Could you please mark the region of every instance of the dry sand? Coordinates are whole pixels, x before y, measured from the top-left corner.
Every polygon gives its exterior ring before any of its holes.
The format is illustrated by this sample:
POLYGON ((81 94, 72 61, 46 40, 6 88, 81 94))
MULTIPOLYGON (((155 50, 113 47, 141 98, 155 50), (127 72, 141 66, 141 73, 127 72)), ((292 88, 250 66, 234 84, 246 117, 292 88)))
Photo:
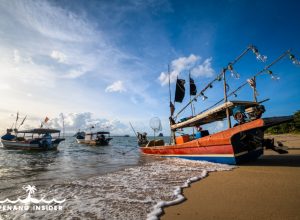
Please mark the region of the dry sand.
POLYGON ((275 140, 281 141, 284 145, 289 146, 289 154, 280 155, 270 150, 265 150, 265 155, 256 161, 240 166, 233 170, 229 171, 210 173, 208 177, 198 182, 192 184, 190 188, 184 189, 183 193, 187 200, 181 204, 165 208, 165 213, 160 219, 165 220, 188 219, 186 220, 203 219, 207 220, 212 219, 281 219, 300 219, 300 135, 282 135, 275 136, 275 140))

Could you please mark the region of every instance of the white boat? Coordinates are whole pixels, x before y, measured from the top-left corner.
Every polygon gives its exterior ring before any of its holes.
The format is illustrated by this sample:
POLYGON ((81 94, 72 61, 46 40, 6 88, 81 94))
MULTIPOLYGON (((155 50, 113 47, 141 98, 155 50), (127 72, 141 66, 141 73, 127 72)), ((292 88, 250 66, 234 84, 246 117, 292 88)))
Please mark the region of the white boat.
POLYGON ((1 137, 1 141, 4 148, 10 149, 31 150, 45 151, 50 150, 57 150, 57 148, 60 142, 64 141, 65 139, 60 137, 60 130, 52 129, 41 128, 37 128, 37 129, 26 130, 20 131, 15 130, 14 135, 10 133, 12 133, 12 129, 7 129, 7 133, 1 137))
POLYGON ((79 144, 95 145, 100 146, 104 146, 109 145, 110 140, 112 140, 112 138, 110 136, 110 132, 102 131, 98 131, 100 132, 93 132, 89 133, 79 132, 76 134, 76 139, 79 144))

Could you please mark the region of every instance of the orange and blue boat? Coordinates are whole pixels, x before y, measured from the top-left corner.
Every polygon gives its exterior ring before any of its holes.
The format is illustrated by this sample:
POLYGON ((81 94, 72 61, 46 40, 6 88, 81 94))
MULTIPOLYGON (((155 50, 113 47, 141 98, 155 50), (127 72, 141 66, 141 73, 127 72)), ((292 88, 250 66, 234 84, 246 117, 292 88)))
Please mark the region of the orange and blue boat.
MULTIPOLYGON (((266 143, 268 143, 264 137, 264 131, 269 127, 293 120, 293 116, 284 116, 282 117, 258 118, 235 126, 231 128, 212 134, 205 130, 198 132, 194 135, 185 134, 175 137, 175 144, 166 145, 162 140, 153 140, 148 142, 145 146, 141 146, 141 151, 145 154, 152 155, 156 155, 164 157, 174 157, 195 160, 202 160, 219 163, 232 164, 239 164, 256 159, 263 154, 266 143)), ((216 119, 220 119, 221 116, 226 117, 225 110, 228 105, 233 109, 238 106, 247 106, 247 110, 253 109, 257 109, 260 104, 256 102, 231 101, 223 104, 207 112, 205 112, 187 121, 172 125, 171 128, 174 130, 185 127, 191 127, 195 125, 199 126, 199 125, 212 122, 216 119)), ((270 148, 274 148, 277 146, 270 146, 270 148)))
MULTIPOLYGON (((146 141, 144 136, 142 140, 139 140, 141 152, 148 155, 154 155, 164 157, 174 157, 195 160, 202 160, 219 163, 232 164, 239 164, 256 159, 262 155, 265 148, 269 148, 281 153, 288 153, 285 149, 275 145, 274 140, 264 138, 264 134, 267 128, 293 120, 293 116, 287 116, 262 118, 262 116, 265 111, 265 107, 261 104, 269 99, 257 102, 256 77, 264 73, 270 74, 272 78, 274 77, 269 69, 274 64, 287 55, 291 55, 289 50, 284 53, 272 63, 256 74, 252 78, 232 92, 228 95, 228 85, 226 81, 226 70, 232 71, 234 65, 246 52, 252 50, 256 55, 258 52, 254 46, 249 46, 249 48, 245 51, 225 68, 224 67, 219 75, 197 94, 194 82, 190 76, 190 95, 196 95, 191 99, 188 104, 174 116, 174 106, 170 99, 170 123, 171 137, 169 143, 165 143, 162 139, 146 141), (177 116, 189 105, 199 97, 207 98, 203 93, 208 89, 212 88, 212 84, 223 80, 224 90, 224 98, 207 110, 196 115, 193 115, 180 121, 176 122, 177 116), (254 101, 229 101, 229 96, 237 94, 235 93, 246 85, 250 85, 253 90, 254 101), (201 126, 223 120, 227 118, 228 128, 222 131, 212 134, 207 130, 201 129, 201 126), (196 128, 199 130, 190 134, 182 134, 182 130, 186 128, 196 128), (237 122, 232 127, 231 123, 232 119, 237 122)), ((177 78, 175 97, 174 102, 182 102, 185 90, 184 85, 184 80, 177 78)))

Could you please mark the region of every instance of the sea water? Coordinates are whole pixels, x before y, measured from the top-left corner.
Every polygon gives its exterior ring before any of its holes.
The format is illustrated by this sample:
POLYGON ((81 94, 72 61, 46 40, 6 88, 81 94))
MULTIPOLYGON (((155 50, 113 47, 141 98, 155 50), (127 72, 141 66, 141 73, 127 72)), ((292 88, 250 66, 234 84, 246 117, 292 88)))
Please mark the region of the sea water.
POLYGON ((198 162, 180 159, 163 159, 159 157, 149 156, 141 154, 137 146, 136 137, 114 137, 109 146, 88 146, 76 143, 75 137, 69 137, 59 145, 59 150, 54 152, 30 152, 14 150, 6 150, 0 147, 0 218, 5 219, 126 219, 156 219, 162 212, 164 206, 178 203, 184 200, 181 192, 183 187, 187 187, 192 182, 205 177, 208 172, 214 171, 229 170, 231 166, 217 164, 206 162, 198 162), (19 199, 15 205, 4 200, 15 201, 19 199), (30 194, 28 186, 35 187, 30 194), (23 203, 19 201, 28 201, 23 203))

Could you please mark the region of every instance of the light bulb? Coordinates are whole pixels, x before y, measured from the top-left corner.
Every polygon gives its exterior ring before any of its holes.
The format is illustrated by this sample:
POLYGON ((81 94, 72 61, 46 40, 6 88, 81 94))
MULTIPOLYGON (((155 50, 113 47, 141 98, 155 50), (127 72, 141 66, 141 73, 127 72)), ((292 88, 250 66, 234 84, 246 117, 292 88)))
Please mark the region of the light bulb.
POLYGON ((267 58, 267 56, 259 54, 260 53, 256 53, 256 56, 257 60, 261 61, 262 62, 266 62, 267 58))
POLYGON ((240 77, 240 76, 236 71, 232 70, 233 71, 229 71, 231 72, 231 76, 236 79, 239 79, 240 77))
POLYGON ((292 62, 292 63, 296 65, 300 65, 299 59, 298 61, 295 57, 292 62))
POLYGON ((281 78, 276 75, 272 74, 271 74, 271 79, 274 80, 279 80, 281 78))

